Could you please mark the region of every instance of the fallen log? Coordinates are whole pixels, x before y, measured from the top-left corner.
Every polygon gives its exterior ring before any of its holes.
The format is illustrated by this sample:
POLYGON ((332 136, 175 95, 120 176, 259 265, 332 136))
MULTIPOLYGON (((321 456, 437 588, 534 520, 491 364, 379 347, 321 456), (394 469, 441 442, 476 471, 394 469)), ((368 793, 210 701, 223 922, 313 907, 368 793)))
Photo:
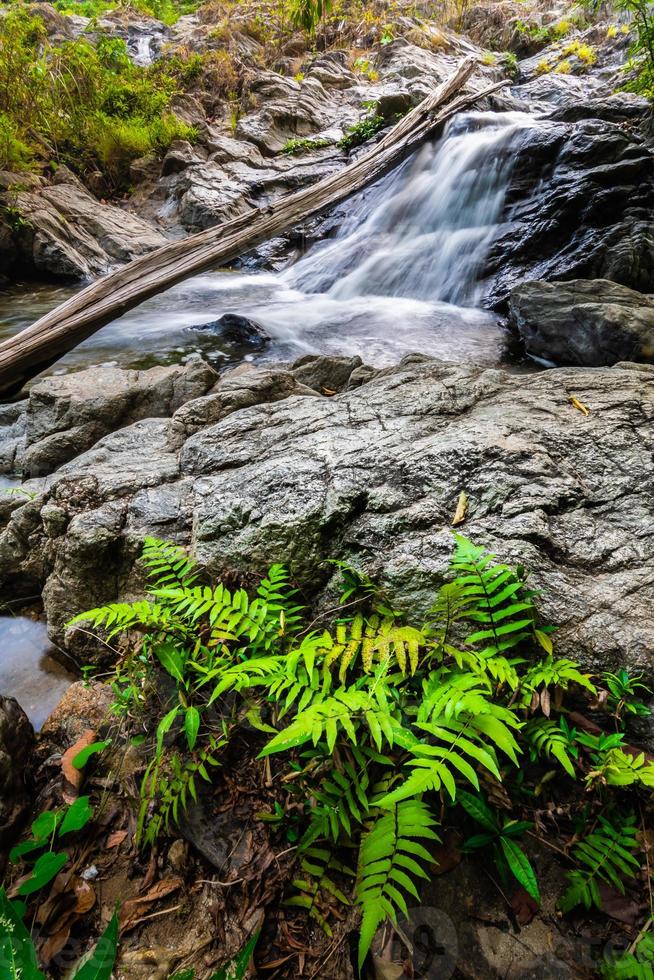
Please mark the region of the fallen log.
POLYGON ((165 245, 133 260, 125 266, 93 283, 22 331, 0 344, 0 394, 14 394, 29 380, 100 328, 152 296, 195 274, 233 260, 256 245, 333 206, 377 180, 396 166, 446 120, 508 83, 501 81, 482 90, 465 93, 452 100, 469 78, 477 64, 474 58, 463 60, 451 76, 394 126, 367 152, 342 170, 269 206, 258 208, 182 240, 165 245))

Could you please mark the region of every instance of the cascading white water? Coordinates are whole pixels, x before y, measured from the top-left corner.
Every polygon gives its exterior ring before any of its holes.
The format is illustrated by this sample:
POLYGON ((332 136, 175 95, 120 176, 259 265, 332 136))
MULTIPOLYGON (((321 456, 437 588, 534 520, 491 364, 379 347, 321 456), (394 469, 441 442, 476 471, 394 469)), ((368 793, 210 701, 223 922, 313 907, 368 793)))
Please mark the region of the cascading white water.
POLYGON ((448 360, 493 364, 501 360, 505 337, 496 315, 479 308, 480 280, 487 250, 498 229, 512 167, 514 139, 521 129, 538 124, 533 116, 515 113, 471 113, 453 119, 439 143, 426 146, 394 172, 341 207, 345 217, 337 237, 319 245, 280 274, 221 272, 198 276, 147 302, 99 332, 66 357, 58 369, 101 361, 127 364, 174 360, 196 349, 215 359, 249 356, 247 345, 228 344, 218 331, 196 329, 228 312, 236 312, 260 324, 271 338, 264 357, 287 360, 305 352, 360 355, 371 364, 390 364, 409 351, 419 351, 448 360), (138 361, 134 349, 134 337, 138 337, 138 361))
POLYGON ((477 113, 461 117, 452 122, 440 144, 425 146, 412 161, 376 188, 373 196, 360 204, 335 241, 324 249, 317 250, 289 270, 284 278, 288 284, 306 293, 328 292, 331 297, 344 300, 364 296, 391 296, 472 306, 476 298, 475 291, 488 246, 500 217, 512 162, 510 143, 516 130, 533 124, 533 118, 522 113, 477 113))

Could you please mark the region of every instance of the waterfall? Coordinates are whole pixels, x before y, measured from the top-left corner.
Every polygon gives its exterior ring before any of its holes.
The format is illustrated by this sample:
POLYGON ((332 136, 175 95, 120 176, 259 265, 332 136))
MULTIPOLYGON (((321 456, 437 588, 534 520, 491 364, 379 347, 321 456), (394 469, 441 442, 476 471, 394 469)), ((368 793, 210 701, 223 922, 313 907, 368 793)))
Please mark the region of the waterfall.
POLYGON ((350 219, 334 242, 297 263, 284 277, 288 285, 309 293, 326 292, 335 299, 346 300, 364 296, 406 297, 426 301, 441 301, 459 305, 473 305, 486 252, 501 216, 505 194, 512 167, 511 142, 516 131, 534 124, 533 117, 519 113, 473 113, 452 120, 440 144, 424 146, 417 156, 375 189, 372 196, 359 200, 350 219))

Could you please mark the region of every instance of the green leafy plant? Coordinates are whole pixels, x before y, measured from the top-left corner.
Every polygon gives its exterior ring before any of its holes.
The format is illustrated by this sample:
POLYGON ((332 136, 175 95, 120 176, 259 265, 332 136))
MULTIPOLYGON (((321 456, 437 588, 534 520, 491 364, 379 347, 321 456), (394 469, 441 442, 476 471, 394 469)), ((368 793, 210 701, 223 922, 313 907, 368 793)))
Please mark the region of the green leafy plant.
MULTIPOLYGON (((8 980, 45 980, 45 975, 39 970, 37 954, 30 934, 24 923, 25 907, 23 903, 9 900, 4 889, 0 886, 0 960, 2 964, 2 976, 8 980)), ((118 942, 118 917, 115 912, 107 927, 95 947, 71 975, 71 980, 110 980, 116 957, 118 942)))
POLYGON ((634 854, 639 848, 635 818, 631 816, 622 820, 618 826, 607 817, 600 814, 596 828, 573 846, 572 853, 580 867, 568 873, 568 886, 558 905, 564 913, 582 904, 586 909, 603 907, 599 886, 601 882, 616 888, 623 895, 625 890, 625 880, 634 878, 640 866, 634 854))
POLYGON ((650 708, 637 696, 641 691, 651 694, 651 690, 642 682, 642 674, 632 678, 627 670, 623 668, 616 673, 606 672, 602 673, 602 679, 608 690, 608 706, 613 715, 619 723, 623 723, 626 715, 642 716, 650 715, 650 708))
POLYGON ((69 834, 83 829, 92 818, 93 812, 88 796, 81 796, 67 807, 54 811, 43 811, 31 825, 32 837, 14 847, 10 852, 9 858, 12 863, 22 861, 35 862, 28 877, 19 885, 18 893, 24 897, 40 890, 50 883, 69 861, 69 854, 64 851, 54 852, 55 841, 61 842, 69 834))
MULTIPOLYGON (((142 844, 151 844, 175 822, 224 761, 235 731, 246 721, 260 760, 281 777, 282 797, 258 816, 297 845, 297 872, 283 902, 305 912, 328 934, 338 906, 360 905, 362 917, 358 962, 364 963, 378 925, 406 911, 407 897, 415 898, 436 841, 439 815, 459 804, 483 829, 468 842, 468 849, 490 847, 503 877, 521 884, 536 902, 540 893, 535 873, 519 838, 532 823, 496 812, 479 794, 483 786, 516 786, 523 795, 535 795, 557 771, 595 787, 647 786, 653 766, 624 750, 620 734, 593 736, 568 725, 564 702, 567 696, 597 698, 591 678, 570 658, 556 658, 552 629, 539 625, 526 570, 508 566, 458 534, 450 571, 423 623, 415 626, 394 608, 365 574, 342 562, 343 598, 335 622, 307 621, 285 569, 275 564, 254 592, 211 584, 181 549, 156 539, 146 540, 142 563, 152 582, 145 599, 93 609, 75 618, 112 637, 121 634, 134 639, 119 669, 129 678, 132 664, 140 683, 125 682, 120 710, 126 718, 137 710, 150 760, 142 783, 138 835, 142 844), (533 766, 535 789, 524 771, 533 766)), ((596 896, 595 882, 629 874, 633 825, 625 821, 615 848, 594 840, 574 843, 566 909, 596 896), (603 847, 602 860, 593 865, 590 855, 603 847)), ((608 841, 613 823, 600 811, 594 833, 608 841)))
POLYGON ((330 140, 322 138, 302 138, 298 139, 289 139, 282 148, 280 152, 287 155, 298 155, 306 153, 332 145, 330 140))
POLYGON ((646 932, 641 934, 633 944, 628 949, 621 952, 615 951, 608 955, 600 965, 599 973, 603 980, 652 980, 654 976, 654 936, 646 932))
POLYGON ((506 882, 509 871, 517 881, 536 902, 540 903, 540 895, 535 872, 527 856, 515 839, 519 837, 532 827, 531 822, 505 818, 501 821, 480 796, 459 790, 458 800, 468 815, 483 827, 483 832, 467 839, 464 844, 464 849, 469 852, 488 847, 492 849, 496 865, 502 877, 506 882))

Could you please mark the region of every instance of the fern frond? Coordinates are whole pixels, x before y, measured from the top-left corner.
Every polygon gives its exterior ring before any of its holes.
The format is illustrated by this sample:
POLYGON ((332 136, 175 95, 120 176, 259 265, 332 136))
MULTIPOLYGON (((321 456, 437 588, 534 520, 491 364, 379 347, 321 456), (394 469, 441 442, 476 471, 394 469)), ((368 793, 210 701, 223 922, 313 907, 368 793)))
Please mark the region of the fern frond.
POLYGON ((535 754, 556 759, 565 771, 571 778, 575 778, 575 770, 569 752, 569 739, 557 721, 542 718, 529 722, 523 731, 527 740, 533 747, 535 754))
POLYGON ((483 627, 467 637, 466 644, 473 646, 483 645, 481 655, 486 657, 512 649, 524 640, 532 637, 534 632, 535 612, 531 593, 525 593, 523 580, 508 565, 495 563, 495 556, 485 553, 485 549, 475 546, 463 536, 456 534, 457 546, 450 566, 457 572, 457 582, 461 588, 461 596, 469 600, 472 605, 467 614, 469 618, 479 623, 483 627))
POLYGON ((573 846, 572 855, 581 867, 577 870, 568 873, 568 886, 559 903, 561 910, 566 913, 576 906, 582 904, 588 909, 594 907, 602 909, 599 883, 603 882, 625 894, 625 880, 635 878, 641 864, 633 855, 639 848, 635 816, 627 817, 619 828, 604 816, 599 815, 597 829, 573 846))
POLYGON ((396 923, 397 911, 408 914, 404 891, 419 900, 414 878, 429 878, 416 859, 430 861, 432 856, 421 841, 440 841, 433 828, 438 823, 424 803, 414 800, 408 800, 377 816, 372 826, 362 839, 359 854, 355 901, 362 906, 362 920, 359 944, 359 968, 360 971, 378 928, 388 917, 396 923))
POLYGON ((94 629, 104 629, 108 631, 108 639, 125 632, 135 629, 151 629, 164 632, 170 628, 186 633, 185 626, 165 604, 143 600, 130 603, 115 603, 85 611, 77 615, 66 624, 67 628, 83 622, 89 623, 94 629))
POLYGON ((197 580, 199 576, 199 570, 194 560, 187 555, 184 549, 170 542, 152 537, 146 537, 144 543, 140 561, 145 567, 149 576, 158 588, 175 585, 182 587, 191 587, 197 580))
POLYGON ((594 694, 597 690, 590 679, 590 675, 581 672, 575 662, 567 658, 554 659, 553 655, 549 655, 528 669, 522 679, 522 687, 524 691, 523 703, 528 704, 532 694, 537 688, 555 686, 567 691, 571 683, 577 684, 594 694))

